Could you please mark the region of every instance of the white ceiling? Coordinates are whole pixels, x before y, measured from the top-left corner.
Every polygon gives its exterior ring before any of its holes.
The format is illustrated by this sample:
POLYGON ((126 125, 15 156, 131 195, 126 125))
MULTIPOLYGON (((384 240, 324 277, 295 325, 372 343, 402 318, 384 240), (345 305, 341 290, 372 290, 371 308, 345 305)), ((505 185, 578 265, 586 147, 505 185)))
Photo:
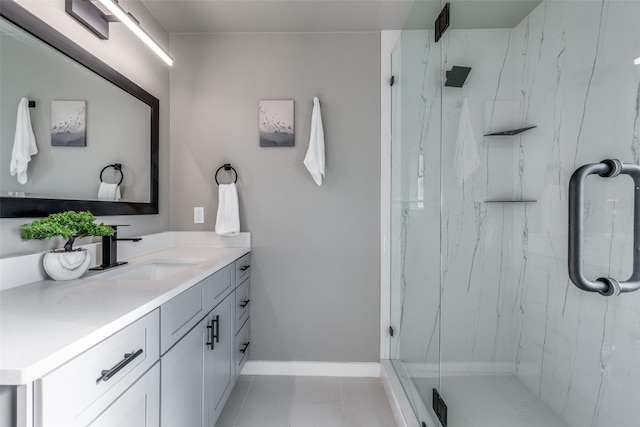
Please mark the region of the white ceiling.
MULTIPOLYGON (((144 5, 166 30, 171 33, 289 32, 352 32, 403 29, 420 29, 433 28, 433 23, 441 8, 440 0, 376 0, 141 0, 144 5)), ((451 0, 451 28, 511 28, 518 24, 542 0, 451 0)))

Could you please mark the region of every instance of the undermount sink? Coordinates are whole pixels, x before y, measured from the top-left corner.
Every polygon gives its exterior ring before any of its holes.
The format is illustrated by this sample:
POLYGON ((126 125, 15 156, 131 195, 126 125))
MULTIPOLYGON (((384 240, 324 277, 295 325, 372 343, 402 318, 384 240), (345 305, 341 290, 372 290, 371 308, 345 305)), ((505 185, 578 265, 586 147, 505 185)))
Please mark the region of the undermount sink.
POLYGON ((114 271, 102 278, 112 280, 162 280, 182 272, 202 262, 204 260, 159 260, 147 262, 142 264, 123 267, 121 271, 114 271))

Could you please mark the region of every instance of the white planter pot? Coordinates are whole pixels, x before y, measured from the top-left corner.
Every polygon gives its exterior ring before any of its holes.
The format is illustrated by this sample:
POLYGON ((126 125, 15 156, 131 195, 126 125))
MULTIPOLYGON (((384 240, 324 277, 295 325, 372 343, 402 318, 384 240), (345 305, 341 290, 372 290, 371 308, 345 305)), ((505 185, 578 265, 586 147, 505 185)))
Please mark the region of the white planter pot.
POLYGON ((83 275, 89 267, 91 259, 89 251, 83 249, 67 252, 63 251, 57 252, 49 252, 45 253, 43 263, 44 269, 51 278, 55 280, 69 280, 76 279, 83 275))

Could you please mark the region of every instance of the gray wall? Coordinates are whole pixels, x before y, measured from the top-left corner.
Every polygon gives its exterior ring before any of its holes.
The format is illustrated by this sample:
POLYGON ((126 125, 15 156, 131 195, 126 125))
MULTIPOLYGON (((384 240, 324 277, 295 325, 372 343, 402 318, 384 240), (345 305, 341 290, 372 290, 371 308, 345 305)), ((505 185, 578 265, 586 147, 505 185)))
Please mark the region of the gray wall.
MULTIPOLYGON (((169 189, 169 67, 161 60, 124 26, 115 24, 110 26, 110 39, 106 42, 94 36, 64 12, 64 1, 41 1, 17 0, 21 5, 72 40, 145 89, 160 100, 160 213, 156 215, 115 216, 101 217, 100 221, 115 224, 128 224, 132 226, 123 229, 122 236, 130 236, 170 230, 169 189)), ((36 252, 58 247, 63 243, 58 239, 24 242, 19 238, 20 225, 32 219, 0 219, 0 257, 36 252)), ((139 1, 125 1, 124 6, 135 15, 143 27, 162 45, 168 46, 168 35, 142 6, 139 1)), ((8 164, 10 159, 2 157, 0 161, 8 164)), ((10 114, 15 116, 15 111, 10 114)))
POLYGON ((171 71, 172 230, 214 230, 217 195, 214 173, 222 163, 231 163, 238 171, 242 230, 252 232, 253 253, 251 285, 251 328, 252 360, 372 362, 379 360, 380 90, 380 33, 321 34, 171 35, 171 50, 177 60, 171 71), (295 148, 260 148, 258 144, 258 103, 259 99, 295 99, 295 148), (321 102, 326 142, 326 179, 322 187, 317 187, 302 163, 308 144, 313 96, 318 96, 321 102), (193 206, 205 207, 205 225, 193 225, 193 206))

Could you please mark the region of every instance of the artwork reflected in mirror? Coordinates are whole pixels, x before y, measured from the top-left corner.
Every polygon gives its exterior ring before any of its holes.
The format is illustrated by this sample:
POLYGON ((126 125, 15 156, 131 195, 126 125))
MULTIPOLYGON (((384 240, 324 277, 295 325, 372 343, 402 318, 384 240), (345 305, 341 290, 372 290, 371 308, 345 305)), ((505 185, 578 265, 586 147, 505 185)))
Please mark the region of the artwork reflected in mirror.
POLYGON ((84 147, 87 145, 86 140, 86 101, 67 101, 55 100, 51 102, 51 146, 76 147, 84 147))

